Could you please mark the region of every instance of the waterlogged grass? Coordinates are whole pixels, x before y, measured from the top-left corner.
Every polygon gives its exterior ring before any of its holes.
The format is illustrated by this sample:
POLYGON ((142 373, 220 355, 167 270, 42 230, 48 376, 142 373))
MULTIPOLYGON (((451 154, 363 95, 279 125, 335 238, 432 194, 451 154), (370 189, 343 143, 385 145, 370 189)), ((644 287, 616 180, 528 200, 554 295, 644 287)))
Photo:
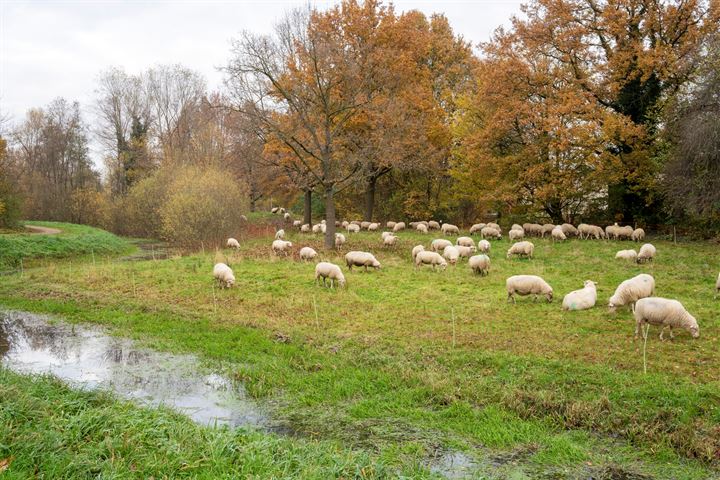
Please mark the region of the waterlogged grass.
MULTIPOLYGON (((678 244, 654 240, 659 255, 654 265, 640 266, 613 260, 614 252, 630 244, 573 240, 560 245, 537 239, 535 260, 505 260, 508 241, 493 242, 490 277, 473 277, 465 263, 444 272, 412 269, 409 250, 417 243, 428 244, 433 237, 402 232, 400 248, 388 251, 380 247, 379 234, 350 235, 348 248, 375 251, 384 268, 379 271, 346 273, 348 290, 330 291, 313 283, 313 264, 270 255, 270 238, 244 240, 240 252, 224 251, 163 261, 71 264, 60 260, 0 283, 0 302, 8 307, 57 313, 75 321, 91 321, 111 325, 117 333, 138 338, 156 348, 196 353, 210 362, 225 364, 229 375, 245 383, 251 395, 271 401, 276 415, 304 438, 334 439, 356 450, 372 452, 383 464, 402 469, 417 465, 433 451, 456 447, 481 459, 480 471, 497 457, 521 458, 524 475, 552 471, 564 479, 620 468, 661 478, 714 478, 720 449, 720 353, 717 348, 720 302, 713 302, 713 280, 720 268, 715 246, 700 243, 678 244), (599 282, 599 304, 605 304, 618 282, 644 271, 655 275, 658 295, 680 299, 700 322, 701 338, 695 341, 682 332, 674 341, 659 342, 657 328, 651 328, 647 356, 648 375, 643 374, 642 343, 633 339, 634 324, 628 310, 611 316, 603 306, 584 312, 562 312, 558 301, 588 278, 599 282), (554 288, 557 301, 551 304, 520 298, 516 306, 505 303, 504 278, 521 273, 541 274, 554 288), (238 280, 233 290, 214 289, 210 273, 216 259, 229 262, 238 280)), ((309 244, 320 251, 321 238, 291 234, 296 249, 309 244)), ((341 253, 321 253, 324 259, 341 263, 341 253)))
POLYGON ((61 230, 59 234, 48 235, 27 233, 0 234, 0 267, 6 267, 19 268, 21 263, 32 264, 32 259, 57 258, 91 254, 104 255, 126 252, 131 249, 128 242, 106 231, 88 226, 57 222, 24 222, 29 225, 48 227, 61 230))

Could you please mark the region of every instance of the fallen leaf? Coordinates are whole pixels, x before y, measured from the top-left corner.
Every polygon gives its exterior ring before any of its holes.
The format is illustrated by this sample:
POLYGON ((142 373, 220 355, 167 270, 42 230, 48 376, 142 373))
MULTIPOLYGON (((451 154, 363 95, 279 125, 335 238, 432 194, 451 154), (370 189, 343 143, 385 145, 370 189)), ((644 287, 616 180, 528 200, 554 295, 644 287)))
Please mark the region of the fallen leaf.
POLYGON ((8 469, 14 457, 10 457, 0 460, 0 472, 3 472, 8 469))

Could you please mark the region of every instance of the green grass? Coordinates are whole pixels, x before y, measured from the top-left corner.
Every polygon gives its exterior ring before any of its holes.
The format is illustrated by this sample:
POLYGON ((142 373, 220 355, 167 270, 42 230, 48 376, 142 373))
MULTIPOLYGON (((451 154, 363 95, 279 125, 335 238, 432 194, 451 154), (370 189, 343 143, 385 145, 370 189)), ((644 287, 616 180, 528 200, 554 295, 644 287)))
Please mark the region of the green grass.
MULTIPOLYGON (((411 469, 436 448, 456 447, 482 459, 510 454, 522 456, 523 472, 573 472, 579 475, 592 468, 621 468, 662 478, 715 478, 720 447, 720 388, 718 382, 718 302, 713 302, 713 280, 720 268, 714 245, 655 241, 659 254, 654 265, 640 266, 613 260, 614 252, 630 244, 574 240, 560 245, 537 239, 535 260, 505 260, 508 241, 493 242, 490 277, 473 277, 465 263, 441 273, 427 269, 415 271, 410 264, 410 249, 417 243, 428 243, 435 237, 402 232, 400 249, 382 250, 379 234, 350 235, 348 249, 373 250, 384 265, 381 271, 347 273, 348 290, 330 291, 313 283, 313 264, 270 255, 270 238, 243 239, 240 252, 225 251, 153 262, 77 264, 57 260, 0 283, 0 303, 12 308, 58 313, 72 321, 88 321, 110 325, 115 333, 134 337, 158 349, 196 353, 210 363, 222 365, 256 397, 270 401, 276 414, 303 437, 329 439, 371 456, 390 468, 411 469), (673 341, 660 342, 654 327, 648 340, 648 375, 643 375, 641 343, 633 340, 634 323, 627 309, 611 316, 603 306, 619 282, 642 271, 655 275, 658 295, 679 299, 699 319, 701 339, 693 340, 684 332, 673 341), (504 281, 507 276, 521 273, 541 274, 555 289, 556 302, 549 304, 520 297, 516 306, 505 303, 504 281), (565 293, 581 287, 585 278, 599 282, 599 307, 584 312, 561 312, 560 301, 565 293), (210 272, 216 259, 229 262, 238 280, 233 290, 214 290, 210 272), (455 318, 455 348, 453 344, 453 313, 455 318), (289 344, 275 340, 290 337, 289 344)), ((320 251, 321 238, 291 234, 296 249, 309 244, 320 251)), ((341 264, 339 255, 331 251, 322 257, 341 264)))
POLYGON ((7 267, 17 268, 23 263, 41 258, 59 258, 89 254, 102 255, 113 254, 127 251, 132 249, 126 241, 106 231, 88 226, 57 222, 25 222, 26 224, 54 228, 61 230, 61 234, 49 235, 21 233, 0 234, 0 268, 7 267))

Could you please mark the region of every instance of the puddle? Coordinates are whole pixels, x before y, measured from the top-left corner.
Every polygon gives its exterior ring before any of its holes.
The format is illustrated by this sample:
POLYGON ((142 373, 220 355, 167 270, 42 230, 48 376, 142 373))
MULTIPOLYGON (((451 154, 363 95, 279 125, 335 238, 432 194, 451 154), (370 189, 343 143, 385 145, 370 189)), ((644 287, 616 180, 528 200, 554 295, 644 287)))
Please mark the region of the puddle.
POLYGON ((48 317, 22 312, 0 311, 0 364, 19 373, 32 374, 50 373, 76 388, 111 390, 118 395, 146 406, 168 406, 188 416, 198 423, 206 425, 248 426, 269 427, 269 420, 243 390, 224 377, 204 370, 195 356, 170 354, 137 347, 131 340, 111 337, 99 327, 50 322, 48 317))
POLYGON ((477 469, 479 465, 473 458, 459 451, 447 451, 433 458, 429 464, 429 468, 432 473, 443 476, 448 479, 463 479, 476 478, 477 469))

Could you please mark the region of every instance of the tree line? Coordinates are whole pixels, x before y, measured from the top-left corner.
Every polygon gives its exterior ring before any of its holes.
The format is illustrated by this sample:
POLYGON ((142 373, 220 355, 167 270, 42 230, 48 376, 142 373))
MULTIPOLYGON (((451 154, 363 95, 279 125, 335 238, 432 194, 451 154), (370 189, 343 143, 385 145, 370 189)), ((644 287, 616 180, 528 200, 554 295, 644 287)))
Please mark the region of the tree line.
POLYGON ((528 219, 549 218, 555 223, 600 220, 633 224, 688 223, 713 233, 720 227, 720 101, 718 77, 720 62, 720 10, 717 3, 691 0, 531 0, 507 29, 500 28, 478 50, 454 32, 446 17, 411 11, 400 13, 378 0, 346 0, 324 11, 309 7, 289 12, 268 34, 243 33, 232 42, 221 91, 211 92, 200 74, 180 65, 161 65, 133 75, 116 68, 99 74, 92 127, 84 123, 77 104, 59 98, 46 107, 30 110, 23 122, 2 130, 0 170, 0 219, 8 227, 20 217, 75 221, 100 225, 120 233, 162 237, 182 243, 217 242, 241 220, 240 213, 277 204, 292 207, 309 224, 320 215, 328 220, 326 243, 332 246, 335 218, 430 218, 465 223, 489 214, 528 219), (103 146, 105 171, 102 177, 89 159, 88 142, 91 135, 103 146))

